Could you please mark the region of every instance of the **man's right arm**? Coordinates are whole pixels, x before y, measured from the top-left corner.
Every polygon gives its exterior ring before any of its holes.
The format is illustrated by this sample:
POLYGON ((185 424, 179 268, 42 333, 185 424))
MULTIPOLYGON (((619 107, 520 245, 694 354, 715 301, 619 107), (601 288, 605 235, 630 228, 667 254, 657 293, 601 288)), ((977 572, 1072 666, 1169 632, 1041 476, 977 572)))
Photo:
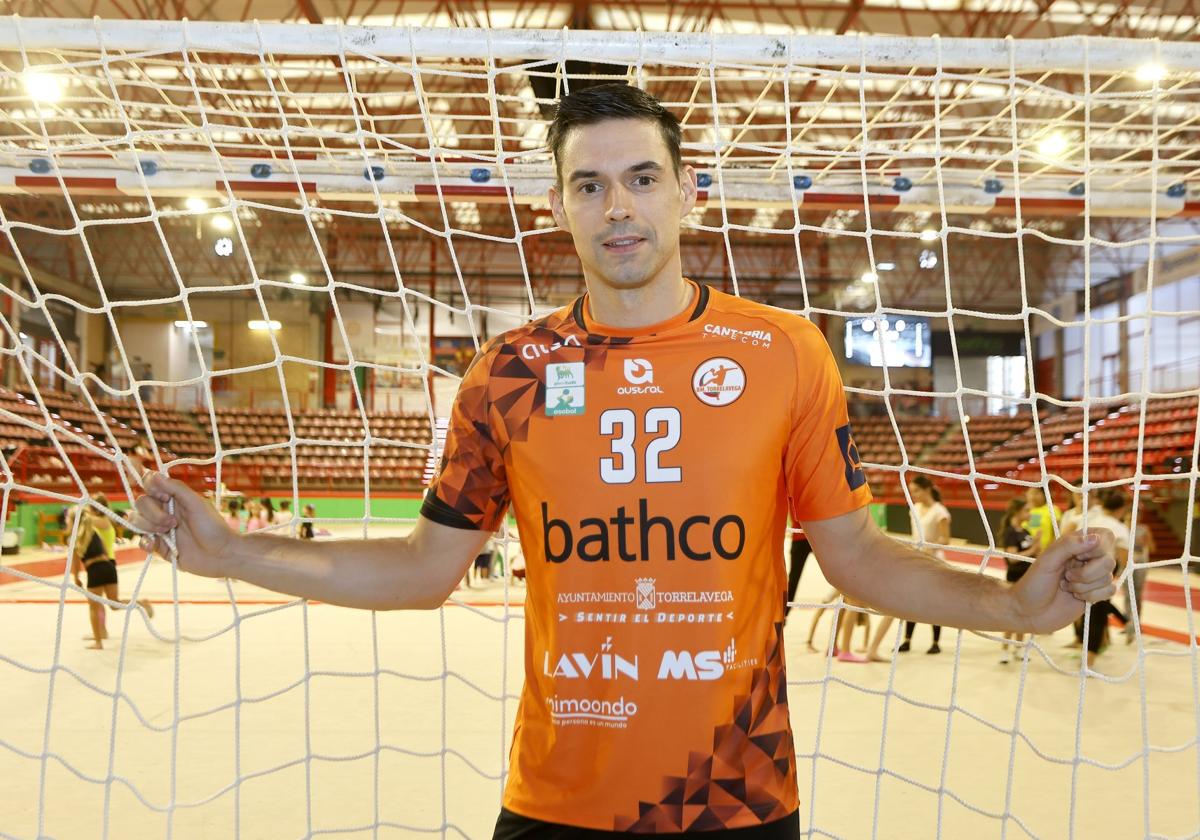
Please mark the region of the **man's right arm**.
POLYGON ((133 525, 147 534, 142 546, 169 557, 165 536, 174 528, 180 569, 209 577, 230 577, 293 596, 349 607, 377 610, 406 609, 432 609, 442 605, 490 535, 485 531, 454 528, 420 517, 413 531, 406 537, 325 541, 300 540, 264 532, 242 535, 233 532, 212 505, 182 483, 158 473, 147 473, 143 483, 147 494, 137 499, 133 525), (174 513, 169 512, 169 503, 174 502, 174 513))

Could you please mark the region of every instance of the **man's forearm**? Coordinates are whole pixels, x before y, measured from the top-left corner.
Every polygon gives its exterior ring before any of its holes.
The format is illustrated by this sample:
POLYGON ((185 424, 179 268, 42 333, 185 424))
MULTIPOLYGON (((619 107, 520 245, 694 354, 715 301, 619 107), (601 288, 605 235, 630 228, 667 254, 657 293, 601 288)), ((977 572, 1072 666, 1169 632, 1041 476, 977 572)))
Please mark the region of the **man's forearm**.
POLYGON ((1026 621, 1018 612, 1009 584, 991 576, 956 568, 923 551, 879 533, 870 551, 848 571, 845 580, 831 582, 846 594, 865 602, 880 612, 908 620, 981 631, 1027 631, 1026 621))
POLYGON ((223 567, 224 575, 281 593, 343 606, 374 610, 432 608, 441 605, 446 593, 444 575, 431 575, 418 558, 416 550, 407 537, 325 541, 302 540, 266 533, 254 533, 235 537, 231 542, 223 567))

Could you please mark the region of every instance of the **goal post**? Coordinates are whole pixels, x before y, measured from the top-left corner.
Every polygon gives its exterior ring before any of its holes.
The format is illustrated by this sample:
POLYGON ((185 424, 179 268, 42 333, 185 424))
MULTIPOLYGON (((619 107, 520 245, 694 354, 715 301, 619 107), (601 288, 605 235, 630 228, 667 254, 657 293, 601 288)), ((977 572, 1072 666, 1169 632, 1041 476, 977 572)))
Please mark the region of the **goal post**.
MULTIPOLYGON (((697 171, 699 207, 684 220, 683 260, 689 278, 803 315, 821 326, 841 366, 860 456, 891 530, 911 532, 912 477, 932 477, 955 514, 954 561, 986 574, 1004 566, 1001 513, 1012 496, 1040 488, 1062 509, 1073 491, 1121 490, 1131 499, 1132 529, 1151 521, 1179 539, 1154 556, 1129 553, 1120 586, 1132 595, 1136 573, 1170 574, 1175 626, 1148 630, 1139 605, 1129 617, 1136 643, 1117 672, 1090 669, 1048 638, 1024 642, 1011 680, 984 673, 1001 640, 947 631, 945 671, 921 671, 904 659, 852 679, 830 657, 803 659, 795 618, 787 633, 804 828, 811 836, 947 836, 1181 835, 1196 832, 1196 810, 1163 805, 1200 797, 1200 668, 1186 572, 1194 551, 1200 371, 1200 52, 1192 44, 1077 37, 1047 41, 32 19, 0 17, 0 520, 26 544, 74 545, 78 528, 55 534, 54 514, 67 504, 110 511, 122 526, 140 466, 166 469, 214 497, 287 501, 295 516, 276 530, 319 537, 399 534, 413 522, 459 379, 481 344, 582 294, 577 256, 545 202, 556 173, 544 141, 554 99, 576 86, 619 80, 645 88, 681 118, 684 161, 697 171), (1156 715, 1157 691, 1169 692, 1172 710, 1156 715)), ((60 547, 42 564, 0 564, 0 607, 40 628, 0 657, 0 699, 43 706, 25 730, 0 738, 0 759, 32 807, 3 837, 69 836, 76 827, 63 801, 78 794, 111 836, 186 836, 208 824, 247 838, 269 823, 288 836, 335 832, 488 837, 502 788, 521 671, 522 584, 510 576, 431 615, 330 617, 333 611, 225 582, 202 584, 127 547, 122 568, 121 651, 108 672, 76 655, 88 592, 73 583, 60 547), (160 615, 144 622, 133 600, 150 595, 160 615), (99 728, 72 741, 85 708, 99 728), (217 756, 196 770, 187 759, 208 745, 217 756)), ((521 559, 515 533, 494 540, 506 573, 521 559)))

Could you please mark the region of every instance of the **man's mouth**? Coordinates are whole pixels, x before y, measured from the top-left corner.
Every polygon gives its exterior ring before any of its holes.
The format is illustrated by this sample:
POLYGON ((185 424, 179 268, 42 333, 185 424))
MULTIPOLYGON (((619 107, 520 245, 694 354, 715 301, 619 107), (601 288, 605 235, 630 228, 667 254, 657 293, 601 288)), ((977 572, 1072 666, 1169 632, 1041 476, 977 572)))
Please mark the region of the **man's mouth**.
POLYGON ((603 247, 611 252, 618 253, 625 253, 633 250, 646 240, 640 237, 621 237, 608 240, 603 243, 603 247))

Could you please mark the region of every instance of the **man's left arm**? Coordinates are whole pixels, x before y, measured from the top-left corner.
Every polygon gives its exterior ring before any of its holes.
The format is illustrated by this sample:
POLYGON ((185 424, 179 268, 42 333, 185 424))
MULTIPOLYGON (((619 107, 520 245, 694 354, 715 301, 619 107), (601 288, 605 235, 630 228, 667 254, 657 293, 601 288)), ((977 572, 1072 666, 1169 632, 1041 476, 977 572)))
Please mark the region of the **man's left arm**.
POLYGON ((881 612, 907 620, 985 631, 1048 633, 1078 619, 1087 603, 1109 598, 1114 592, 1114 542, 1110 532, 1099 530, 1086 535, 1079 532, 1059 539, 1046 549, 1017 584, 1012 585, 991 576, 956 568, 881 532, 864 507, 854 511, 824 520, 806 520, 802 523, 819 564, 830 583, 847 596, 866 603, 881 612))

